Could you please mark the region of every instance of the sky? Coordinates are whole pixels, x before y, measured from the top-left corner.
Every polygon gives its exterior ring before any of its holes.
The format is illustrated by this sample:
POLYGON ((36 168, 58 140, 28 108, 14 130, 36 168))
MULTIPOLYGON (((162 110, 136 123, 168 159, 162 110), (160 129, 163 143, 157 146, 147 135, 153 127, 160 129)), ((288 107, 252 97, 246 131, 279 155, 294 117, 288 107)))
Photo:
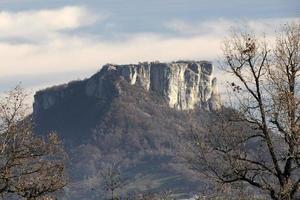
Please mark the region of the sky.
MULTIPOLYGON (((0 0, 0 94, 13 88, 16 84, 20 83, 32 93, 42 88, 74 80, 86 78, 99 70, 106 63, 124 64, 146 61, 207 60, 213 61, 217 65, 217 61, 221 54, 221 43, 232 29, 245 26, 253 31, 271 33, 282 24, 300 19, 300 0, 294 0, 200 0, 63 0, 0 0)), ((218 77, 223 75, 215 73, 218 77)))

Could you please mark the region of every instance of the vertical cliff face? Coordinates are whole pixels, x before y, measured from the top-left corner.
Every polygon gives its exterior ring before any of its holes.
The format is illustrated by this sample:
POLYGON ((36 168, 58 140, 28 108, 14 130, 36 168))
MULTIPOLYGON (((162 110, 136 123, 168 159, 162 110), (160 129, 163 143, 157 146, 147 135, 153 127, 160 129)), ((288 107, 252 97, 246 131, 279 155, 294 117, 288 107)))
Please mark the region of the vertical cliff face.
POLYGON ((77 92, 81 93, 89 97, 98 97, 102 98, 109 95, 114 92, 121 92, 119 91, 113 91, 114 89, 118 90, 117 86, 113 87, 108 82, 113 84, 114 80, 120 79, 124 79, 132 85, 140 86, 141 87, 148 91, 151 90, 163 96, 167 100, 170 107, 180 110, 187 110, 199 107, 208 110, 218 110, 220 107, 220 100, 217 88, 216 78, 213 77, 213 67, 211 63, 206 61, 195 62, 193 61, 178 61, 180 62, 164 63, 141 63, 133 65, 119 65, 107 64, 97 73, 90 78, 85 80, 71 83, 64 85, 51 88, 39 92, 35 95, 34 112, 38 112, 40 110, 46 110, 63 100, 66 96, 71 95, 77 92))
MULTIPOLYGON (((201 124, 208 120, 212 113, 199 110, 189 113, 176 111, 193 109, 198 107, 208 110, 218 110, 220 106, 216 80, 213 76, 213 65, 208 62, 186 62, 182 61, 169 63, 141 63, 133 65, 118 65, 108 64, 102 67, 100 71, 89 78, 84 80, 76 81, 39 91, 35 94, 34 111, 33 115, 35 133, 44 136, 53 131, 58 133, 70 156, 70 178, 73 183, 85 183, 87 177, 96 177, 101 168, 99 163, 108 160, 121 158, 127 162, 122 171, 133 185, 132 191, 136 185, 140 186, 139 176, 146 177, 144 183, 153 183, 153 190, 171 189, 182 194, 200 190, 201 183, 191 179, 187 172, 182 170, 176 155, 177 144, 169 138, 190 132, 190 126, 196 126, 196 129, 204 128, 201 124)), ((85 192, 89 198, 91 188, 87 188, 85 192)))

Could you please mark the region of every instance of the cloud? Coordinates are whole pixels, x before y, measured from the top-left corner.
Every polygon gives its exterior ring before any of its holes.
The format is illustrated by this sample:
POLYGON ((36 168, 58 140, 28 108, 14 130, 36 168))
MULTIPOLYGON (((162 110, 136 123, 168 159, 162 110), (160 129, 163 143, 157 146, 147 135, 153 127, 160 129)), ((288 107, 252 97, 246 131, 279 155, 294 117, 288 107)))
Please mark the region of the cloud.
POLYGON ((231 20, 220 18, 215 20, 202 22, 195 22, 193 23, 182 20, 176 19, 169 21, 165 23, 165 27, 174 32, 184 35, 193 35, 206 34, 218 36, 223 36, 228 35, 229 32, 236 30, 246 29, 257 33, 261 33, 274 34, 274 30, 280 28, 280 26, 288 22, 290 23, 299 21, 300 19, 298 16, 293 18, 283 18, 251 19, 247 19, 231 20))
MULTIPOLYGON (((184 21, 174 20, 165 24, 171 30, 184 34, 150 33, 133 33, 129 36, 118 40, 105 40, 95 36, 98 34, 86 35, 78 34, 75 29, 90 26, 94 26, 96 22, 104 20, 106 15, 95 14, 87 8, 79 6, 70 6, 52 10, 41 10, 18 12, 0 12, 0 39, 0 51, 1 59, 0 72, 0 77, 17 76, 58 73, 64 73, 76 71, 98 70, 101 65, 108 63, 136 63, 140 61, 152 61, 156 60, 165 61, 169 61, 181 59, 214 60, 221 54, 220 48, 223 35, 228 34, 228 27, 235 26, 241 25, 233 21, 221 19, 215 21, 194 23, 188 23, 184 21), (14 37, 26 40, 33 40, 36 42, 28 43, 14 43, 10 42, 9 37, 14 37), (71 35, 66 30, 75 30, 71 35)), ((261 29, 264 28, 263 22, 254 20, 246 22, 252 27, 261 29)), ((270 19, 269 24, 275 22, 270 19)))
POLYGON ((220 42, 219 38, 197 36, 188 38, 167 37, 156 35, 140 34, 142 35, 135 35, 124 41, 96 41, 92 39, 79 37, 61 36, 52 40, 51 42, 44 44, 18 44, 0 43, 0 53, 3 57, 0 68, 1 72, 0 76, 6 76, 20 74, 20 75, 57 72, 80 70, 85 70, 89 68, 99 68, 101 64, 110 63, 135 63, 141 61, 150 61, 155 60, 168 61, 180 59, 213 59, 219 48, 220 42))
POLYGON ((186 35, 194 35, 205 34, 216 35, 223 34, 229 31, 227 30, 234 25, 234 22, 229 20, 221 19, 216 20, 207 22, 199 22, 193 23, 178 19, 176 19, 165 23, 165 27, 175 32, 186 35))
POLYGON ((33 40, 37 42, 42 40, 46 37, 53 37, 61 31, 70 30, 90 25, 94 23, 98 20, 102 20, 106 17, 93 14, 89 10, 84 7, 76 6, 68 6, 57 9, 47 10, 34 10, 19 12, 10 12, 4 11, 0 12, 0 38, 5 39, 11 39, 9 38, 28 40, 33 40))

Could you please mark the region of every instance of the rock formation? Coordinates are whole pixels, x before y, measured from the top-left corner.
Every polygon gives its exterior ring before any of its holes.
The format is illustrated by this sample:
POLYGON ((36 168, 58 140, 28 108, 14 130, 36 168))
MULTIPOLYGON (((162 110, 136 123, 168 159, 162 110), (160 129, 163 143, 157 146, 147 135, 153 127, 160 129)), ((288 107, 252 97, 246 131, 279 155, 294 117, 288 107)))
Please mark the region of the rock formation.
MULTIPOLYGON (((178 149, 177 137, 190 134, 190 128, 195 126, 195 130, 205 130, 205 124, 215 112, 207 112, 203 110, 216 110, 220 109, 220 103, 216 80, 213 76, 213 68, 211 62, 193 62, 181 61, 169 63, 141 63, 133 65, 118 65, 108 64, 102 67, 100 71, 89 78, 84 80, 76 81, 39 91, 35 94, 34 111, 33 116, 35 133, 44 136, 53 131, 57 132, 58 136, 62 139, 70 157, 70 177, 71 183, 69 188, 70 199, 99 199, 99 196, 91 197, 91 186, 87 184, 86 180, 97 180, 103 163, 109 161, 122 160, 122 172, 130 184, 130 188, 124 188, 124 193, 131 193, 135 190, 152 191, 164 191, 169 190, 176 191, 179 197, 183 197, 191 192, 204 188, 202 180, 194 179, 194 175, 182 168, 182 163, 178 161, 177 155, 178 149), (195 112, 179 112, 183 110, 193 109, 199 107, 204 109, 195 109, 195 112)), ((100 180, 99 185, 92 188, 104 188, 100 180)))
POLYGON ((35 96, 34 112, 38 112, 40 110, 47 110, 69 94, 76 92, 83 92, 88 96, 95 96, 100 98, 106 95, 110 92, 106 86, 106 82, 118 79, 124 79, 132 85, 140 86, 141 87, 148 91, 151 90, 165 97, 170 107, 180 110, 188 110, 200 107, 206 110, 218 110, 220 107, 220 99, 216 84, 216 78, 213 77, 213 67, 211 63, 206 61, 177 61, 179 62, 163 63, 155 62, 124 65, 120 65, 108 64, 103 66, 101 70, 90 78, 82 81, 78 81, 63 85, 50 88, 37 92, 35 96), (82 91, 78 89, 79 86, 82 90, 82 91))

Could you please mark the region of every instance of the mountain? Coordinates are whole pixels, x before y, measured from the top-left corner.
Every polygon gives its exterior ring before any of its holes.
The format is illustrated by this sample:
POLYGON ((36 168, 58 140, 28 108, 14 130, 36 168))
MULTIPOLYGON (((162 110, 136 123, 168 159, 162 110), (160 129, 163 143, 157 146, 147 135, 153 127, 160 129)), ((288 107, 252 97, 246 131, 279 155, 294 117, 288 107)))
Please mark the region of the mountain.
POLYGON ((102 173, 104 166, 108 163, 117 163, 126 179, 126 187, 122 189, 123 194, 138 191, 152 191, 173 190, 178 196, 185 196, 191 192, 196 192, 202 188, 205 183, 191 173, 178 157, 180 140, 180 136, 189 132, 191 126, 204 130, 202 124, 208 119, 212 113, 220 108, 220 99, 217 89, 216 80, 213 76, 213 67, 211 63, 206 61, 180 61, 169 63, 161 63, 157 62, 126 65, 118 65, 108 64, 102 67, 100 71, 87 79, 56 86, 35 93, 34 109, 33 113, 36 133, 44 135, 51 131, 56 131, 63 140, 70 155, 70 176, 71 182, 66 193, 69 199, 98 199, 104 196, 102 173))

